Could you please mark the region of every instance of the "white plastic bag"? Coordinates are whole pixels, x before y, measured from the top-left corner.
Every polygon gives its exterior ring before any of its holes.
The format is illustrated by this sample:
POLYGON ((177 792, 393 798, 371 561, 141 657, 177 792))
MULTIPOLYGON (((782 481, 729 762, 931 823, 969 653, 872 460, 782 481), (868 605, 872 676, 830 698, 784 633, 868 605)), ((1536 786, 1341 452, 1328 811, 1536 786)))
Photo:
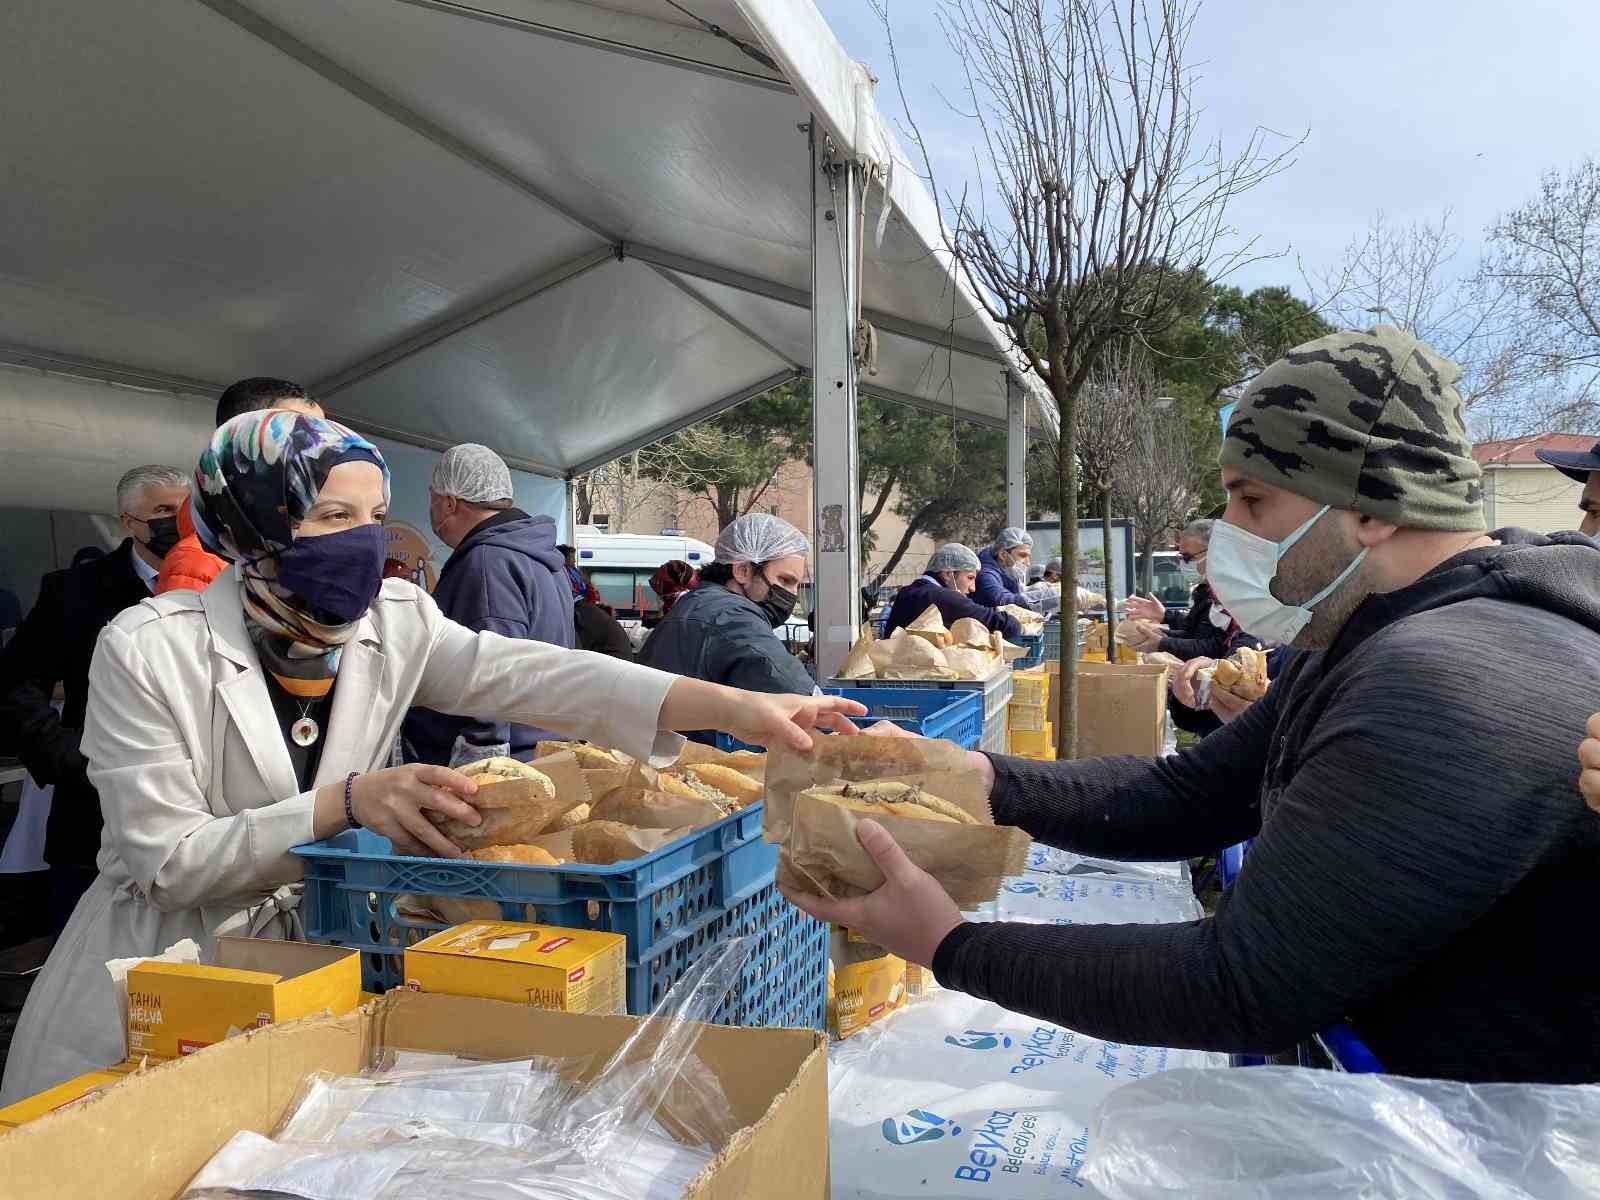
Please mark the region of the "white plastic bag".
POLYGON ((1092 857, 1034 842, 1030 848, 1026 871, 1034 873, 1072 875, 1079 874, 1120 875, 1158 879, 1184 890, 1192 890, 1192 873, 1187 860, 1167 861, 1125 861, 1092 857))
POLYGON ((1463 1083, 1283 1067, 1257 1067, 1225 1071, 1178 1071, 1142 1081, 1108 1097, 1095 1115, 1090 1138, 1096 1150, 1084 1176, 1113 1200, 1174 1200, 1178 1197, 1224 1197, 1228 1200, 1352 1200, 1395 1196, 1413 1200, 1573 1200, 1600 1196, 1600 1086, 1463 1083))
POLYGON ((1088 1128, 1097 1103, 1127 1082, 1175 1067, 1223 1066, 1225 1056, 1105 1042, 1027 1017, 965 994, 941 990, 890 1018, 830 1047, 830 1139, 832 1190, 835 1200, 964 1200, 981 1197, 1028 1200, 1087 1195, 1081 1173, 1094 1147, 1088 1128))
POLYGON ((998 894, 995 920, 1048 924, 1166 923, 1196 920, 1203 916, 1203 909, 1191 891, 1151 878, 1095 874, 1061 875, 1030 873, 1006 879, 998 894))

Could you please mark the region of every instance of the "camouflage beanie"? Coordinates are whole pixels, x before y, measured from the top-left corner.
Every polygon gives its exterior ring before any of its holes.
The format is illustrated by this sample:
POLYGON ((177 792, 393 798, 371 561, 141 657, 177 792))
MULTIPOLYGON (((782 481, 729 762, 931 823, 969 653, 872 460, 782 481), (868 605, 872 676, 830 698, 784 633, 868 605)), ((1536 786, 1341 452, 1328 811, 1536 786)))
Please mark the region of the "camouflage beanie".
POLYGON ((1262 372, 1246 389, 1229 422, 1219 462, 1251 477, 1334 507, 1352 509, 1402 527, 1449 531, 1484 530, 1481 477, 1465 427, 1463 407, 1455 385, 1461 370, 1420 341, 1387 324, 1367 332, 1343 331, 1299 345, 1262 372))

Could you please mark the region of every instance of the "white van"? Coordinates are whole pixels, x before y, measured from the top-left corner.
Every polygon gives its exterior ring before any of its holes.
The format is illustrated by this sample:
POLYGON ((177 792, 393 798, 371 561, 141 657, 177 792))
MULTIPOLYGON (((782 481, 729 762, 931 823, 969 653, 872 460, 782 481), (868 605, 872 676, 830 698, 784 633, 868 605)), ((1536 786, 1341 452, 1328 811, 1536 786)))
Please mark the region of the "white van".
POLYGON ((605 533, 595 526, 579 526, 575 545, 578 566, 591 580, 604 601, 615 609, 619 620, 628 622, 656 616, 661 602, 649 585, 650 578, 661 565, 677 558, 698 569, 713 560, 714 548, 699 540, 682 536, 661 536, 605 533))
MULTIPOLYGON (((615 609, 618 620, 633 633, 646 618, 653 624, 661 602, 649 585, 650 578, 663 563, 679 558, 697 569, 713 561, 714 547, 696 539, 674 535, 607 534, 594 526, 579 526, 576 543, 577 565, 590 578, 603 601, 615 609)), ((791 619, 777 633, 791 648, 810 642, 811 635, 807 620, 811 599, 811 583, 802 585, 800 603, 791 619)))

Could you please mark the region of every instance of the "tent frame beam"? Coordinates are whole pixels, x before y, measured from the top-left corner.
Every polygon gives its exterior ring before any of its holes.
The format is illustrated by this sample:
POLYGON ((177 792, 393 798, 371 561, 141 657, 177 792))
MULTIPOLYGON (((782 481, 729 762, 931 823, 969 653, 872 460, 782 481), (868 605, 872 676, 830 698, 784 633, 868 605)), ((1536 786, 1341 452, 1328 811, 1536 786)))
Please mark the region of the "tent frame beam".
POLYGON ((330 397, 390 366, 414 355, 463 330, 499 315, 617 259, 613 247, 601 246, 528 280, 474 307, 431 324, 315 383, 312 390, 320 397, 330 397))
MULTIPOLYGON (((623 241, 618 246, 619 257, 631 257, 686 275, 800 308, 810 309, 813 300, 806 291, 657 247, 623 241)), ((882 332, 987 361, 1009 365, 999 349, 973 339, 867 308, 861 315, 882 332)))
POLYGON ((569 480, 583 475, 637 450, 647 447, 699 422, 713 417, 784 384, 802 377, 806 373, 796 368, 788 368, 737 390, 674 420, 628 440, 619 446, 577 463, 565 475, 569 480))
POLYGON ((1006 429, 1006 421, 1001 418, 954 409, 950 406, 929 398, 878 385, 868 380, 859 381, 858 390, 861 395, 868 395, 933 415, 948 417, 982 427, 997 430, 1006 429))
POLYGON ((523 175, 396 100, 392 96, 258 14, 238 0, 196 0, 201 4, 321 77, 436 146, 521 193, 584 230, 608 242, 616 242, 615 235, 598 225, 587 215, 563 203, 523 175))
POLYGON ((783 77, 768 72, 738 49, 705 32, 633 14, 617 12, 600 13, 590 6, 547 0, 499 0, 501 7, 517 6, 530 12, 524 17, 454 0, 397 0, 412 6, 524 33, 793 95, 795 90, 783 77))

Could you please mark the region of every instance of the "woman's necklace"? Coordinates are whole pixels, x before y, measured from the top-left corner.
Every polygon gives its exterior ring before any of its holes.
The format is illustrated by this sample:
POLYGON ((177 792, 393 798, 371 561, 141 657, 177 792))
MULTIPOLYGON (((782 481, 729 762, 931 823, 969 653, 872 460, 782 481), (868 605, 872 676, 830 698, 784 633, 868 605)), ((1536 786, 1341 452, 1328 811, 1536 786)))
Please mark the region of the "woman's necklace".
POLYGON ((320 725, 308 714, 318 698, 314 697, 305 702, 299 718, 290 727, 290 738, 300 747, 307 748, 316 743, 320 736, 320 725))

